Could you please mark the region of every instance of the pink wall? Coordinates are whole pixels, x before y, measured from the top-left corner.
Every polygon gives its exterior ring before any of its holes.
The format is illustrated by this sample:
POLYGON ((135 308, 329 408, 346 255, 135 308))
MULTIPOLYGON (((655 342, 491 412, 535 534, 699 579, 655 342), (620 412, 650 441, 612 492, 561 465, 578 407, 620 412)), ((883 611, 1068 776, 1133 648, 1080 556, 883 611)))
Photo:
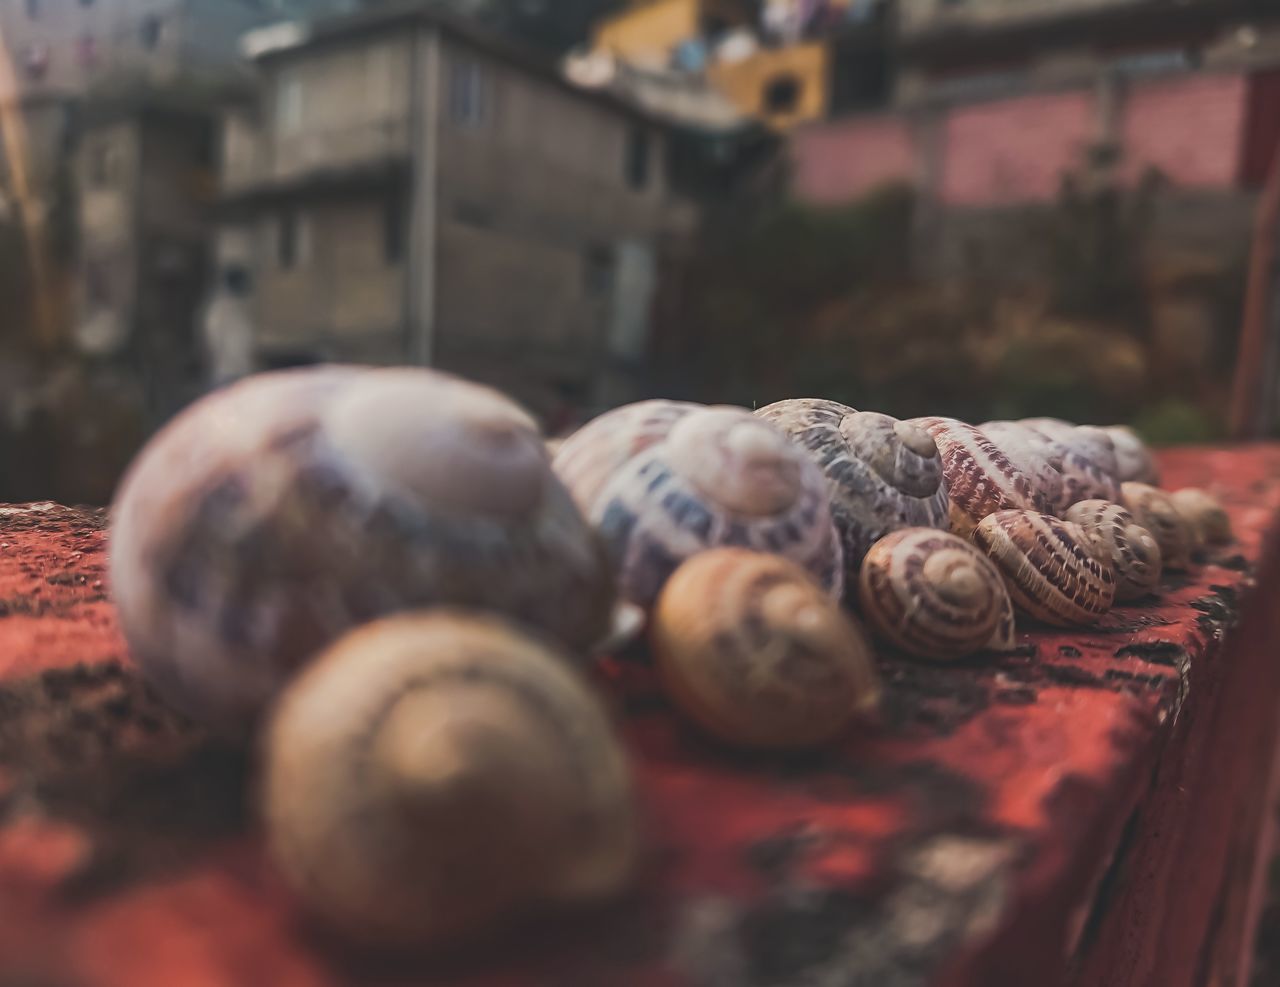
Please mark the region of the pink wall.
POLYGON ((802 128, 793 133, 791 143, 794 191, 801 199, 817 204, 837 204, 856 197, 886 182, 914 180, 915 154, 905 120, 898 117, 885 116, 859 118, 802 128))
POLYGON ((1148 166, 1159 167, 1177 186, 1231 186, 1238 176, 1246 111, 1247 79, 1242 75, 1212 75, 1188 77, 1149 84, 1131 91, 1125 110, 1123 136, 1126 170, 1135 177, 1148 166))
POLYGON ((1061 94, 1040 94, 955 109, 944 124, 944 159, 940 192, 942 200, 953 205, 998 205, 1051 199, 1057 193, 1061 173, 1079 163, 1082 150, 1095 136, 1093 94, 1076 92, 1061 94))

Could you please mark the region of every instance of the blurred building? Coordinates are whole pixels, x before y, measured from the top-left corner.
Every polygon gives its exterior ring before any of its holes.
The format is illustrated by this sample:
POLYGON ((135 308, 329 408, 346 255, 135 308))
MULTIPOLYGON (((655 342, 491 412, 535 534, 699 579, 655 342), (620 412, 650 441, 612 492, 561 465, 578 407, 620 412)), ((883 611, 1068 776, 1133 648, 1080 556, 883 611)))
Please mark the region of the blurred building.
POLYGON ((221 285, 237 284, 252 325, 255 365, 269 367, 329 360, 436 365, 502 386, 552 422, 565 408, 588 408, 629 398, 646 351, 660 249, 664 236, 688 223, 689 214, 667 179, 668 128, 608 91, 581 90, 565 80, 557 68, 454 19, 419 7, 384 10, 257 32, 245 40, 261 74, 256 100, 226 114, 222 163, 223 214, 217 248, 221 285))

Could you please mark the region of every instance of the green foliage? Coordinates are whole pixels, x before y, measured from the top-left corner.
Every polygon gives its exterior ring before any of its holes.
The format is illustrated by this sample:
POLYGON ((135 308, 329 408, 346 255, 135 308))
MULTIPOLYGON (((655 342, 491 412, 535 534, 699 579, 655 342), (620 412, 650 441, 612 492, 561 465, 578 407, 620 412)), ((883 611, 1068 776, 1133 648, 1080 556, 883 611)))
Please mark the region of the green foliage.
POLYGON ((1185 401, 1170 399, 1145 409, 1134 422, 1134 427, 1147 442, 1156 445, 1199 444, 1221 440, 1225 434, 1222 422, 1198 407, 1185 401))

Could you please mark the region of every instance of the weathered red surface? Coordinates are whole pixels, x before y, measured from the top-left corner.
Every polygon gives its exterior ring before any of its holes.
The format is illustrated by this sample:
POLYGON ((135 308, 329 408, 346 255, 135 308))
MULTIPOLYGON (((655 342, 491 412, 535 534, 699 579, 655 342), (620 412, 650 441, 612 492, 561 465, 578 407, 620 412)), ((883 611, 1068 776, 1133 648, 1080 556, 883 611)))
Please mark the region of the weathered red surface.
POLYGON ((1240 950, 1242 886, 1248 883, 1280 696, 1280 667, 1269 644, 1280 639, 1280 609, 1256 592, 1251 574, 1261 561, 1261 586, 1280 586, 1280 554, 1263 549, 1280 497, 1280 448, 1259 447, 1232 452, 1186 451, 1164 457, 1170 485, 1205 484, 1227 501, 1240 538, 1190 574, 1170 579, 1159 602, 1117 610, 1101 628, 1080 632, 1028 631, 1020 654, 944 668, 884 656, 887 699, 881 723, 817 758, 750 758, 720 750, 682 725, 648 686, 644 667, 623 657, 602 669, 602 685, 616 701, 637 759, 650 846, 644 882, 630 900, 600 914, 550 922, 466 957, 387 961, 346 955, 311 931, 273 875, 253 826, 251 757, 220 748, 159 706, 131 671, 103 589, 104 517, 55 507, 0 510, 0 909, 0 984, 148 985, 533 984, 578 985, 1041 985, 1070 975, 1087 984, 1176 987, 1229 967, 1240 950))

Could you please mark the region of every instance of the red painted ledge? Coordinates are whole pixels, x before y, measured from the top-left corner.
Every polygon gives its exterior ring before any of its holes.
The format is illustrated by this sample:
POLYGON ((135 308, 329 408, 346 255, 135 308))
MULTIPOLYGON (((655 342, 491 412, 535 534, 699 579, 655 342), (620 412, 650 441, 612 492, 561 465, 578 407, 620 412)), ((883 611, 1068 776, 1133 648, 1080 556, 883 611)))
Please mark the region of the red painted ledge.
POLYGON ((307 928, 273 876, 253 827, 248 758, 216 747, 158 705, 130 669, 104 588, 104 516, 50 505, 0 509, 0 981, 77 987, 270 984, 649 985, 1052 985, 1163 987, 1236 982, 1259 893, 1256 862, 1280 707, 1279 554, 1271 530, 1280 499, 1280 447, 1182 451, 1163 456, 1169 486, 1205 485, 1225 500, 1240 537, 1189 574, 1171 578, 1160 601, 1117 610, 1100 629, 1067 633, 1029 630, 1015 656, 945 668, 884 658, 888 694, 882 722, 820 758, 750 758, 721 751, 682 726, 646 686, 643 670, 621 658, 601 670, 637 757, 651 850, 644 882, 631 899, 600 913, 544 925, 471 957, 377 963, 342 954, 307 928))

